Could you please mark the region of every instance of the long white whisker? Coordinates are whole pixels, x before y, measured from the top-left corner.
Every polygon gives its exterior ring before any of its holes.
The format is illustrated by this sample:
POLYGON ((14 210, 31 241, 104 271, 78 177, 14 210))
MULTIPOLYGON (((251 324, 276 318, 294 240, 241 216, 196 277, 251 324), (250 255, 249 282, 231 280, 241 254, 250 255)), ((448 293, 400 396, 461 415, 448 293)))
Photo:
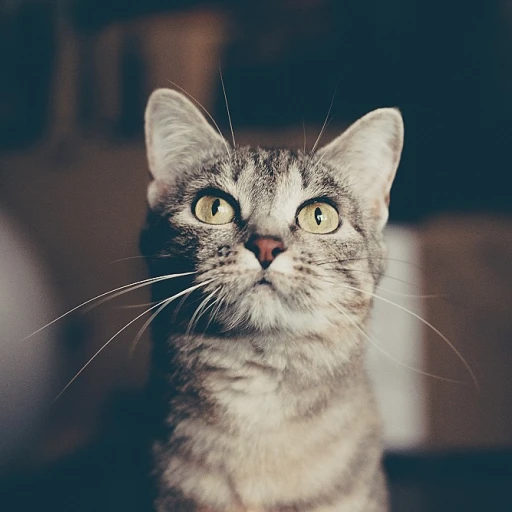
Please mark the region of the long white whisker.
POLYGON ((88 307, 85 311, 87 312, 96 307, 119 296, 129 293, 139 288, 153 284, 157 282, 164 281, 176 277, 180 277, 193 274, 197 272, 186 273, 181 274, 158 276, 152 281, 138 285, 132 287, 126 290, 122 290, 107 297, 103 298, 94 304, 88 307))
POLYGON ((219 311, 221 306, 225 299, 226 298, 222 295, 218 297, 207 306, 203 312, 203 315, 208 309, 212 308, 212 312, 205 327, 204 333, 206 331, 212 322, 219 311))
POLYGON ((223 296, 218 298, 216 302, 212 304, 212 306, 216 304, 217 304, 211 315, 206 327, 205 330, 209 327, 210 324, 215 318, 219 312, 224 302, 226 297, 224 296, 223 296))
POLYGON ((306 152, 306 148, 307 144, 306 137, 306 130, 304 118, 302 119, 303 135, 303 150, 305 154, 306 152))
MULTIPOLYGON (((147 279, 125 285, 103 293, 88 300, 74 307, 24 338, 22 341, 26 340, 52 325, 77 310, 93 302, 102 298, 123 290, 127 293, 136 289, 158 281, 193 274, 197 272, 188 272, 186 273, 162 276, 147 279)), ((119 293, 107 299, 114 298, 122 293, 119 293)), ((98 305, 105 301, 99 301, 97 305, 98 305)))
POLYGON ((171 303, 165 300, 164 303, 158 303, 160 306, 143 325, 141 329, 137 333, 135 337, 132 341, 129 348, 128 353, 129 358, 131 359, 135 352, 137 346, 141 338, 146 330, 159 313, 166 307, 171 303))
MULTIPOLYGON (((174 296, 169 299, 166 299, 164 304, 160 302, 157 304, 162 304, 157 310, 144 324, 138 332, 130 345, 129 352, 129 357, 132 358, 136 348, 142 336, 152 322, 164 308, 168 306, 178 296, 174 296)), ((181 306, 191 292, 195 290, 198 287, 190 287, 181 294, 184 297, 177 307, 181 307, 181 306)), ((210 280, 201 284, 207 284, 212 281, 210 280)))
MULTIPOLYGON (((367 261, 372 254, 369 254, 361 257, 351 258, 340 260, 335 259, 331 260, 313 260, 312 262, 319 265, 328 264, 341 264, 358 261, 367 261)), ((411 266, 421 271, 425 271, 425 268, 415 262, 407 260, 385 256, 376 255, 381 259, 387 261, 392 261, 411 266)))
POLYGON ((166 307, 171 303, 167 300, 157 303, 157 306, 160 306, 143 325, 136 335, 133 341, 131 342, 128 353, 130 358, 133 357, 134 353, 139 341, 146 330, 159 313, 166 307))
POLYGON ((187 334, 191 333, 192 328, 194 325, 194 320, 197 318, 199 321, 200 316, 197 315, 201 312, 201 309, 207 304, 211 297, 215 295, 220 289, 222 287, 218 287, 202 301, 196 309, 189 322, 187 326, 186 333, 187 334))
POLYGON ((119 330, 106 342, 102 345, 86 363, 82 367, 55 398, 54 402, 58 400, 62 395, 73 383, 92 362, 117 336, 140 318, 149 312, 165 303, 167 304, 191 290, 204 286, 212 281, 210 280, 178 293, 172 297, 159 302, 138 315, 119 330))
POLYGON ((197 99, 184 89, 176 83, 168 79, 168 81, 182 92, 198 106, 199 106, 212 122, 219 134, 222 139, 228 153, 230 156, 231 152, 229 146, 226 141, 217 123, 213 117, 210 113, 197 99))
MULTIPOLYGON (((368 274, 375 278, 379 273, 373 271, 360 269, 356 269, 340 266, 334 266, 332 267, 327 267, 327 270, 338 271, 343 271, 356 272, 368 274)), ((420 288, 420 284, 412 282, 393 276, 387 273, 383 272, 381 275, 386 278, 402 283, 415 288, 420 288)), ((320 266, 325 265, 332 264, 336 264, 336 261, 331 261, 317 262, 313 261, 312 263, 320 266)), ((339 284, 339 281, 333 282, 335 284, 339 284)), ((438 294, 439 297, 443 297, 443 295, 438 294)))
POLYGON ((133 256, 121 258, 114 260, 108 263, 110 264, 136 259, 146 258, 146 256, 140 255, 136 256, 133 256))
POLYGON ((319 143, 327 125, 328 121, 334 102, 334 101, 336 94, 336 90, 335 88, 331 101, 325 120, 323 124, 320 132, 315 142, 311 151, 312 155, 314 153, 319 143))
MULTIPOLYGON (((400 292, 383 287, 379 285, 378 289, 390 294, 392 294, 403 297, 418 299, 423 299, 444 298, 446 295, 436 294, 411 294, 400 292)), ((339 285, 346 286, 338 281, 327 279, 322 276, 322 280, 326 282, 330 283, 334 285, 339 285)), ((405 280, 404 283, 409 284, 405 280)))
POLYGON ((377 343, 358 325, 356 321, 351 318, 350 315, 337 305, 336 303, 330 302, 332 306, 340 312, 372 345, 383 354, 389 358, 394 362, 405 368, 425 376, 448 382, 460 384, 462 383, 461 381, 447 378, 432 374, 411 366, 401 361, 390 354, 385 350, 377 343))
POLYGON ((445 297, 445 295, 437 294, 411 294, 400 292, 386 288, 383 287, 379 285, 379 290, 381 290, 387 293, 392 294, 403 297, 418 299, 428 299, 441 298, 445 297))
MULTIPOLYGON (((316 161, 311 169, 311 172, 314 172, 320 165, 325 157, 327 153, 323 153, 320 158, 316 161)), ((323 135, 322 134, 322 132, 321 132, 319 136, 323 135)), ((316 155, 313 155, 313 159, 315 156, 316 155)))
POLYGON ((137 316, 122 328, 113 335, 108 341, 104 343, 75 375, 66 385, 59 394, 55 397, 54 402, 58 400, 62 395, 73 383, 81 374, 91 363, 110 343, 114 339, 123 331, 137 320, 147 313, 160 305, 166 301, 161 301, 137 316))
MULTIPOLYGON (((386 273, 381 274, 386 278, 414 287, 419 288, 419 284, 411 282, 391 275, 386 273)), ((344 268, 340 268, 340 270, 348 270, 351 272, 357 272, 370 274, 375 275, 375 273, 367 270, 353 269, 344 268)))
POLYGON ((141 304, 131 304, 117 307, 116 309, 124 310, 127 309, 135 309, 143 307, 151 306, 156 304, 156 301, 151 301, 153 302, 149 302, 141 304))
MULTIPOLYGON (((217 298, 217 299, 213 301, 206 307, 204 309, 201 313, 200 317, 199 318, 205 314, 210 308, 212 308, 219 303, 222 299, 223 298, 217 298)), ((210 317, 206 325, 204 332, 206 332, 206 331, 211 323, 215 313, 214 311, 210 317)))
POLYGON ((233 127, 231 117, 230 111, 228 103, 226 91, 220 64, 219 65, 219 72, 222 88, 225 101, 226 108, 229 124, 232 137, 233 145, 235 149, 236 145, 233 127))
POLYGON ((188 292, 190 293, 184 295, 178 304, 173 313, 172 319, 171 321, 173 324, 176 320, 178 315, 181 310, 181 309, 188 298, 191 292, 188 292))
POLYGON ((442 339, 457 356, 461 361, 471 377, 476 388, 480 390, 478 381, 474 373, 465 358, 460 353, 456 347, 435 327, 431 323, 412 311, 390 300, 380 296, 374 293, 351 286, 350 285, 342 284, 343 287, 364 293, 365 293, 382 301, 388 303, 409 314, 421 322, 428 327, 442 339))

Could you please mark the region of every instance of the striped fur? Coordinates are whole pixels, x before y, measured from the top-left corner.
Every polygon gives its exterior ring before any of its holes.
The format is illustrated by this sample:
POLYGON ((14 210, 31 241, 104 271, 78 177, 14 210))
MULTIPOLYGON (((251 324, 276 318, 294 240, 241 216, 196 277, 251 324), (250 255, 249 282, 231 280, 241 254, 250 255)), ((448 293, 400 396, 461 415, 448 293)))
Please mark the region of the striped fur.
POLYGON ((387 200, 402 146, 402 124, 398 111, 390 109, 377 110, 360 120, 343 135, 315 153, 229 147, 188 100, 175 91, 159 90, 151 97, 146 114, 148 157, 153 178, 148 193, 150 212, 140 243, 153 275, 191 271, 195 275, 154 285, 153 298, 160 301, 192 284, 208 283, 181 302, 165 308, 153 323, 154 344, 149 394, 155 425, 153 445, 156 510, 160 512, 382 512, 388 509, 381 465, 381 437, 379 420, 364 367, 365 330, 371 307, 371 296, 384 270, 385 253, 381 232, 387 217, 387 200), (306 201, 316 198, 328 199, 340 213, 341 227, 329 235, 316 235, 302 230, 296 223, 297 209, 306 201), (207 225, 195 218, 192 205, 203 190, 214 190, 233 198, 238 213, 233 222, 225 225, 207 225), (286 248, 265 271, 244 244, 255 234, 280 238, 286 248), (201 303, 206 311, 192 327, 189 322, 201 303))

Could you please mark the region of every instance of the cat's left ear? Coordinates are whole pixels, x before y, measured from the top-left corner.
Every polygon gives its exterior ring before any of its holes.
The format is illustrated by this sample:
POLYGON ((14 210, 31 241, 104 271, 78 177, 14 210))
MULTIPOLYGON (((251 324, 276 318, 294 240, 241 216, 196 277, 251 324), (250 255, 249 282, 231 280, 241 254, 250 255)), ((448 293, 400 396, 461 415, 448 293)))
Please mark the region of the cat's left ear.
POLYGON ((366 115, 354 123, 342 134, 317 152, 318 158, 344 174, 350 181, 352 185, 365 202, 364 207, 374 219, 378 229, 382 229, 387 222, 390 191, 400 159, 403 145, 404 131, 402 116, 398 110, 393 108, 382 108, 374 111, 366 115))
POLYGON ((165 195, 166 188, 173 185, 177 178, 186 179, 187 174, 201 166, 207 160, 218 157, 229 151, 229 146, 223 137, 210 125, 197 107, 186 97, 178 91, 162 88, 153 92, 148 102, 145 114, 145 128, 147 155, 150 170, 153 180, 148 189, 148 198, 150 205, 157 203, 160 197, 165 195))

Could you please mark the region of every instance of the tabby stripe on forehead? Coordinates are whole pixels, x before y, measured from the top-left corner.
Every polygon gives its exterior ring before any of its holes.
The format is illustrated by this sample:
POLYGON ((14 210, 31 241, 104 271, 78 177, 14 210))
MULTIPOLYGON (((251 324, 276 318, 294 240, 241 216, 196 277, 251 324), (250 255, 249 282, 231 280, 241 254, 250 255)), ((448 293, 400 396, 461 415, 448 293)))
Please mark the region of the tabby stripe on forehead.
POLYGON ((236 155, 231 164, 232 179, 234 183, 238 183, 239 180, 242 172, 245 168, 246 164, 246 159, 240 157, 240 151, 236 153, 236 155))

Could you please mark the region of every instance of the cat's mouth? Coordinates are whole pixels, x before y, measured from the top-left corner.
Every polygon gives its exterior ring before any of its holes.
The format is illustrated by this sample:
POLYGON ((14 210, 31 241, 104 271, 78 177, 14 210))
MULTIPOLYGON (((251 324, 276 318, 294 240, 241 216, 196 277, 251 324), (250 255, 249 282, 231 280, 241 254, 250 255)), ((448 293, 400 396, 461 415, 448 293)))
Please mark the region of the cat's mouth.
POLYGON ((266 269, 261 271, 255 275, 254 288, 262 287, 274 290, 280 289, 281 282, 285 276, 280 272, 273 269, 266 269))
POLYGON ((256 284, 257 285, 269 286, 273 287, 273 284, 267 277, 263 277, 257 281, 256 284))

